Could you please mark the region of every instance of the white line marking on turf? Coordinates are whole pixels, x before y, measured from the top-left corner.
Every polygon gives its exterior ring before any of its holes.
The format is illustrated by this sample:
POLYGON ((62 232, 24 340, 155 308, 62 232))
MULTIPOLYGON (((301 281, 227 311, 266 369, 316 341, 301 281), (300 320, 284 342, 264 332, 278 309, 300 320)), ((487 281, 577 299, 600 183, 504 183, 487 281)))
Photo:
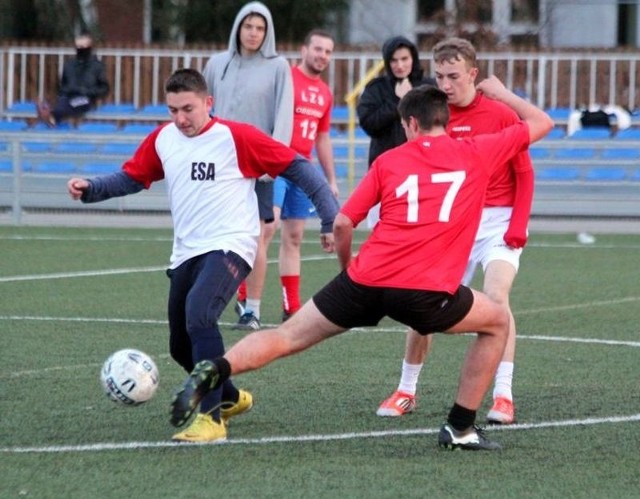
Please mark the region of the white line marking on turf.
MULTIPOLYGON (((317 434, 294 436, 282 436, 242 439, 229 439, 224 442, 212 443, 182 443, 166 441, 154 442, 133 442, 88 444, 72 446, 68 445, 35 447, 6 447, 0 448, 0 453, 11 454, 36 453, 93 452, 113 450, 133 450, 153 448, 178 448, 217 445, 253 445, 279 443, 289 443, 348 440, 393 437, 402 436, 430 435, 439 433, 439 428, 419 428, 417 429, 362 432, 352 432, 336 434, 317 434)), ((602 418, 573 419, 569 420, 522 424, 487 428, 488 431, 501 431, 530 430, 550 428, 624 423, 640 421, 640 413, 628 416, 618 416, 602 418)))
MULTIPOLYGON (((46 274, 24 275, 0 277, 0 283, 5 282, 30 281, 39 280, 84 277, 112 275, 135 273, 142 273, 162 271, 166 270, 168 266, 164 265, 163 266, 143 267, 126 268, 102 270, 70 272, 46 274)), ((301 261, 316 261, 334 259, 334 255, 311 255, 301 258, 301 261)), ((268 260, 268 264, 273 264, 278 263, 278 260, 268 260)))

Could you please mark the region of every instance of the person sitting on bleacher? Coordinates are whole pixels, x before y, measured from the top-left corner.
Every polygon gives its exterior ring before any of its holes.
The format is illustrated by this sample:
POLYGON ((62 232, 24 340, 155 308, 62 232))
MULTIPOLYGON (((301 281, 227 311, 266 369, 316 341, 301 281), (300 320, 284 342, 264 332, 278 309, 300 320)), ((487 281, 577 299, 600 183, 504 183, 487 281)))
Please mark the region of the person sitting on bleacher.
POLYGON ((107 79, 104 64, 92 52, 92 37, 87 33, 82 33, 75 39, 76 57, 65 61, 59 86, 57 100, 52 109, 46 101, 37 104, 38 118, 52 127, 69 118, 80 118, 96 106, 97 101, 105 97, 110 92, 110 85, 107 79))

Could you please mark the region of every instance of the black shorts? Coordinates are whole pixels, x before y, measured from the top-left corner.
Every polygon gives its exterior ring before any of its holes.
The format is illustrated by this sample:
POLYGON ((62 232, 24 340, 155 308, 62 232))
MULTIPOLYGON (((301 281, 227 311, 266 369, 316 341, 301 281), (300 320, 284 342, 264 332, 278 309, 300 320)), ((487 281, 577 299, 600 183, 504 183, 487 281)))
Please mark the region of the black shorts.
POLYGON ((271 223, 274 221, 273 200, 274 198, 273 181, 264 181, 256 180, 255 187, 255 191, 257 196, 260 220, 264 221, 266 223, 271 223))
POLYGON ((468 287, 461 285, 454 295, 444 292, 382 287, 372 287, 355 283, 344 270, 317 293, 313 296, 313 300, 318 309, 329 321, 344 328, 348 328, 377 325, 382 318, 387 316, 411 328, 424 335, 447 330, 462 320, 469 312, 473 304, 473 293, 468 287))

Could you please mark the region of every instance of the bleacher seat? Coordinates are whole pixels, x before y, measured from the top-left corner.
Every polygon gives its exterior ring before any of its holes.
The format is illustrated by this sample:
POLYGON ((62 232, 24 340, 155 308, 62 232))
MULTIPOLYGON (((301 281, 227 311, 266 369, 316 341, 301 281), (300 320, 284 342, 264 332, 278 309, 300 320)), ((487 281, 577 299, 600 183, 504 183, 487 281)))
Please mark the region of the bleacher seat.
POLYGON ((21 143, 23 151, 31 153, 43 153, 52 151, 53 144, 49 142, 31 142, 27 141, 21 143))
POLYGON ((333 106, 331 113, 331 122, 336 123, 344 123, 348 121, 349 117, 349 110, 347 106, 333 106))
POLYGON ((91 174, 107 174, 112 173, 117 171, 121 169, 121 164, 116 162, 93 162, 84 164, 81 169, 82 173, 91 174))
POLYGON ((150 104, 144 106, 137 112, 137 116, 147 117, 154 120, 169 120, 169 114, 168 109, 166 104, 150 104))
POLYGON ((571 108, 565 107, 557 107, 553 108, 546 108, 545 111, 554 121, 564 122, 568 121, 570 115, 572 111, 571 108))
POLYGON ((11 121, 5 120, 0 120, 0 132, 15 131, 22 131, 28 129, 28 124, 23 120, 15 120, 11 121))
POLYGON ((97 146, 95 143, 81 142, 63 142, 61 143, 54 144, 53 148, 53 152, 71 154, 84 154, 93 153, 97 152, 97 146))
POLYGON ((129 156, 133 154, 139 145, 135 143, 109 143, 103 145, 99 150, 100 153, 108 154, 121 155, 127 155, 129 156))
POLYGON ((0 152, 4 152, 8 151, 9 147, 9 144, 5 142, 0 142, 0 152))
POLYGON ((630 180, 635 181, 640 181, 640 169, 636 169, 630 176, 630 180))
POLYGON ((617 182, 625 180, 627 175, 626 171, 622 168, 595 167, 590 169, 585 176, 585 179, 590 181, 613 182, 617 182))
POLYGON ((555 154, 555 159, 565 159, 569 160, 573 159, 575 160, 594 159, 596 156, 596 150, 592 148, 565 148, 561 149, 558 149, 555 154))
POLYGON ((347 178, 348 176, 348 169, 346 165, 335 165, 335 173, 337 178, 347 178))
POLYGON ((561 139, 566 137, 566 130, 562 127, 555 127, 543 138, 546 139, 561 139))
POLYGON ((45 161, 38 163, 34 163, 33 167, 33 171, 39 173, 58 173, 63 174, 74 173, 77 169, 73 164, 69 162, 57 161, 45 161))
POLYGON ((6 108, 4 112, 5 116, 16 117, 37 117, 37 105, 35 101, 27 100, 25 101, 19 101, 15 102, 6 108))
POLYGON ((557 167, 552 167, 537 169, 535 172, 536 180, 547 181, 574 181, 579 180, 580 174, 579 170, 575 168, 559 166, 557 167))
POLYGON ((135 123, 128 123, 124 125, 121 131, 122 133, 135 134, 146 135, 152 132, 157 126, 153 124, 135 123))
POLYGON ((621 140, 640 140, 640 128, 627 128, 619 131, 615 134, 614 139, 621 140))
POLYGON ((602 155, 602 159, 613 160, 631 160, 640 159, 640 149, 632 148, 614 148, 603 150, 602 155))
POLYGON ((570 137, 571 139, 576 140, 600 140, 607 139, 611 138, 611 132, 609 128, 601 127, 590 127, 576 130, 570 137))
POLYGON ((41 121, 36 122, 29 130, 31 131, 40 132, 44 131, 49 132, 68 132, 73 130, 73 128, 67 120, 57 124, 54 128, 41 121))
POLYGON ((92 113, 97 114, 106 114, 121 115, 134 114, 137 110, 133 103, 122 103, 118 104, 112 103, 107 103, 95 109, 92 113))
POLYGON ((116 123, 106 122, 82 122, 78 125, 77 130, 78 132, 87 133, 94 133, 105 134, 116 133, 118 130, 118 126, 116 123))
POLYGON ((529 149, 529 153, 532 160, 541 159, 547 159, 551 157, 551 152, 548 148, 538 147, 532 147, 529 149))
POLYGON ((0 160, 0 173, 11 173, 13 169, 13 165, 11 160, 6 160, 2 159, 4 160, 0 160))

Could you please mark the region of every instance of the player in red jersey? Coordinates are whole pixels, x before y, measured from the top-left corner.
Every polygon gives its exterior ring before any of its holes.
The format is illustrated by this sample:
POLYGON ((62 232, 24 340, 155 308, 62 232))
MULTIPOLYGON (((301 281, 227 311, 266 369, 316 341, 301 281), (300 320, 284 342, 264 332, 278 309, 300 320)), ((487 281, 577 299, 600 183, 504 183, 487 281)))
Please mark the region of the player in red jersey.
MULTIPOLYGON (((335 175, 332 146, 329 132, 333 97, 328 85, 321 80, 320 76, 330 62, 334 44, 332 36, 327 32, 318 29, 308 32, 301 50, 301 64, 292 68, 294 95, 294 120, 291 147, 310 161, 315 146, 317 157, 333 193, 337 197, 339 193, 335 175)), ((279 271, 283 294, 283 306, 282 319, 286 320, 301 307, 300 290, 301 259, 300 248, 304 233, 305 220, 315 215, 315 210, 312 203, 301 188, 279 176, 274 183, 274 213, 276 222, 280 221, 281 229, 281 239, 279 251, 279 271)))
MULTIPOLYGON (((527 240, 527 228, 533 196, 534 174, 528 151, 524 151, 500 165, 492 175, 487 191, 482 219, 470 260, 462 281, 467 286, 471 281, 478 263, 482 265, 484 272, 484 291, 495 300, 509 307, 509 294, 518 269, 520 255, 527 240)), ((478 72, 475 49, 469 41, 452 37, 439 43, 433 49, 437 85, 448 95, 450 118, 447 131, 451 137, 460 139, 480 134, 497 132, 518 121, 518 116, 507 106, 488 98, 476 89, 475 82, 478 72)), ((411 330, 407 336, 401 379, 396 391, 379 406, 377 414, 381 416, 402 416, 415 408, 415 396, 419 374, 431 345, 432 335, 422 336, 411 330)), ((490 423, 509 424, 514 422, 513 396, 511 391, 515 350, 515 324, 512 312, 507 345, 495 377, 494 403, 486 418, 490 423)))
POLYGON ((479 84, 485 95, 503 102, 513 108, 523 120, 497 133, 461 140, 452 139, 445 131, 449 115, 446 93, 434 87, 423 86, 410 90, 400 102, 399 111, 409 142, 379 156, 335 218, 334 229, 336 249, 343 271, 277 329, 260 331, 244 337, 223 356, 197 364, 174 400, 172 411, 180 417, 188 417, 200 399, 230 376, 259 368, 279 358, 299 352, 354 327, 376 325, 385 315, 425 334, 440 331, 449 333, 476 332, 476 340, 470 344, 462 369, 456 399, 438 436, 439 446, 472 450, 496 450, 500 445, 487 439, 475 425, 476 414, 490 385, 507 340, 509 323, 508 309, 485 294, 460 285, 480 221, 488 179, 498 166, 548 133, 553 126, 552 120, 541 110, 507 90, 497 78, 492 77, 479 84), (352 231, 367 215, 369 208, 381 202, 380 220, 356 256, 352 256, 352 231))
MULTIPOLYGON (((117 173, 91 179, 71 178, 67 185, 71 197, 89 203, 136 193, 163 179, 166 183, 174 229, 173 249, 167 274, 170 279, 168 306, 169 346, 172 358, 189 373, 200 360, 213 358, 224 353, 223 339, 218 324, 219 317, 256 261, 260 224, 255 186, 256 179, 265 174, 275 177, 282 175, 303 187, 312 198, 322 220, 321 243, 326 252, 333 249, 332 226, 338 204, 323 176, 296 152, 251 125, 209 117, 213 103, 202 74, 192 69, 181 69, 173 73, 165 83, 166 101, 172 122, 159 126, 145 138, 133 156, 117 173)), ((252 395, 236 388, 228 379, 218 390, 213 390, 202 400, 198 416, 189 428, 173 436, 173 440, 197 442, 225 440, 227 433, 226 420, 251 409, 252 395)), ((186 421, 174 421, 178 427, 186 421)))

